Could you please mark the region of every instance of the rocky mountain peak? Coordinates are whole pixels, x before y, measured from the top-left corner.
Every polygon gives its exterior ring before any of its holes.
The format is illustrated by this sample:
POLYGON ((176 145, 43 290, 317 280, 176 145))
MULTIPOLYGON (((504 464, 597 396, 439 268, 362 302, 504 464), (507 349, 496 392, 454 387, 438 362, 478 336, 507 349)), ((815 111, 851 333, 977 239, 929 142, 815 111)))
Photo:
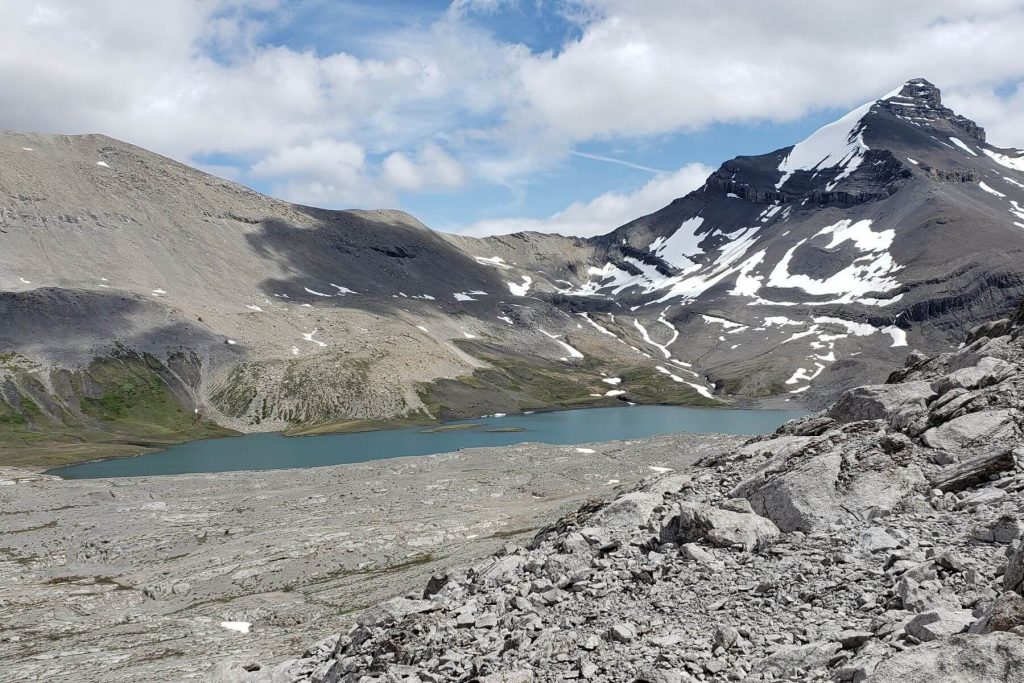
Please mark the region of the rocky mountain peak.
POLYGON ((980 142, 985 143, 985 130, 973 121, 953 111, 942 103, 940 89, 926 79, 916 78, 908 81, 899 88, 877 102, 877 106, 887 110, 899 117, 913 121, 926 122, 946 121, 959 128, 980 142))

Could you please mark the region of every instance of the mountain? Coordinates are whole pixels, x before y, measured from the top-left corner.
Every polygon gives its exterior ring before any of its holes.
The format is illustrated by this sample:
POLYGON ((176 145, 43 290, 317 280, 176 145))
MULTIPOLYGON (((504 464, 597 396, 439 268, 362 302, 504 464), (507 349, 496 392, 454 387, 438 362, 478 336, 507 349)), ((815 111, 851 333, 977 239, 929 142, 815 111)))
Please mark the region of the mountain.
POLYGON ((1005 314, 1024 291, 1020 251, 1024 246, 1024 153, 987 144, 983 129, 942 105, 938 88, 919 78, 852 112, 791 148, 727 161, 696 191, 599 238, 584 239, 529 233, 479 239, 434 232, 400 211, 328 211, 283 202, 108 137, 0 133, 0 325, 0 445, 26 459, 65 459, 117 453, 234 430, 289 430, 294 433, 368 428, 482 414, 614 403, 618 401, 714 404, 777 396, 819 405, 849 386, 876 379, 912 345, 933 353, 950 348, 974 323, 1005 314))
MULTIPOLYGON (((619 311, 627 316, 615 332, 629 334, 633 316, 664 323, 648 325, 654 344, 667 344, 718 388, 717 394, 753 395, 808 392, 819 405, 849 385, 882 376, 884 365, 903 356, 909 344, 934 352, 956 344, 965 331, 982 320, 1003 316, 1023 292, 1021 251, 1024 241, 1024 152, 988 145, 982 128, 942 105, 939 89, 923 79, 914 79, 876 101, 865 104, 796 145, 763 155, 737 158, 724 163, 698 190, 587 244, 600 254, 585 270, 570 262, 560 275, 569 282, 554 285, 571 307, 586 307, 595 319, 619 311)), ((490 239, 489 244, 509 244, 508 259, 519 247, 515 237, 490 239)))

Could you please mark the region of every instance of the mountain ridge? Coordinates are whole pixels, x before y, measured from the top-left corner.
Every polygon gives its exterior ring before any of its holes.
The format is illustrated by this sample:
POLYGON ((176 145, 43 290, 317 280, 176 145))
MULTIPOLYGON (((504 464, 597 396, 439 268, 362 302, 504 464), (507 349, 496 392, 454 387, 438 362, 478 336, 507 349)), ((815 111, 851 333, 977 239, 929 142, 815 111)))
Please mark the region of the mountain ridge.
MULTIPOLYGON (((882 372, 910 344, 938 353, 978 321, 1001 317, 1024 289, 1024 154, 988 144, 982 128, 942 105, 939 88, 915 78, 790 147, 724 162, 698 190, 594 239, 524 232, 482 239, 436 232, 400 210, 336 211, 290 204, 105 136, 47 136, 6 132, 0 136, 0 188, 8 198, 0 214, 0 306, 18 331, 36 311, 48 325, 34 334, 0 334, 0 392, 6 424, 16 424, 14 444, 66 440, 82 430, 106 432, 112 417, 127 431, 113 440, 140 441, 138 418, 83 409, 112 390, 89 376, 89 365, 118 349, 132 359, 131 375, 156 362, 156 378, 180 404, 171 438, 189 438, 185 417, 242 431, 291 429, 397 419, 433 420, 498 412, 605 405, 622 401, 739 404, 768 397, 817 405, 882 372), (121 309, 105 328, 82 311, 121 309), (622 393, 609 394, 601 378, 623 375, 622 393)), ((162 419, 145 427, 168 436, 162 419)))

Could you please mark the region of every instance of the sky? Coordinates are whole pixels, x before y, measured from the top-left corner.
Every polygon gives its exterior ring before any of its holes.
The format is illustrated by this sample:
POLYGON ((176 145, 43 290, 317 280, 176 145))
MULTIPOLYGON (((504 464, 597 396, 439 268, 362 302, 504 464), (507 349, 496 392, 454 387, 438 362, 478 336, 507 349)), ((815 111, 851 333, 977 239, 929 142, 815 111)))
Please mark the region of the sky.
POLYGON ((104 133, 291 201, 329 208, 402 208, 434 229, 480 235, 529 230, 585 235, 605 233, 700 186, 709 172, 733 156, 768 152, 797 142, 825 123, 917 76, 939 85, 947 105, 985 126, 993 145, 1024 148, 1024 64, 1019 45, 1024 32, 1024 0, 861 0, 857 3, 810 0, 419 0, 2 0, 0 15, 0 128, 47 133, 104 133))

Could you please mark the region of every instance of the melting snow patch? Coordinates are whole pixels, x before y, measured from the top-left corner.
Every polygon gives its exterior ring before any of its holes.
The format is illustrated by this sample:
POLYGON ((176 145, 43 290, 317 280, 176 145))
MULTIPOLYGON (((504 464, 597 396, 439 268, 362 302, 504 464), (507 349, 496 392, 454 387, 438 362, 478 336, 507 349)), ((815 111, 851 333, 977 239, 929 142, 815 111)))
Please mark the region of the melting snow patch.
POLYGON ((506 316, 497 316, 497 320, 498 319, 505 322, 510 325, 514 325, 514 322, 510 317, 506 316))
POLYGON ((611 377, 607 378, 603 378, 601 381, 610 385, 615 386, 621 384, 622 380, 618 377, 611 377))
POLYGON ((308 293, 321 297, 331 297, 332 295, 316 291, 311 289, 307 287, 304 287, 304 290, 308 293))
POLYGON ((619 484, 621 480, 614 479, 610 479, 604 484, 607 485, 612 485, 619 484))
POLYGON ((512 267, 505 263, 503 258, 497 256, 489 257, 482 257, 478 256, 474 259, 480 263, 494 266, 503 269, 509 269, 512 267))
POLYGON ((260 306, 256 305, 246 305, 246 308, 257 312, 262 312, 263 309, 260 306))
POLYGON ((951 136, 949 140, 959 148, 973 156, 979 156, 976 152, 959 139, 951 136))
POLYGON ((156 296, 165 295, 167 291, 158 288, 151 291, 152 295, 156 296))
POLYGON ((893 325, 891 325, 880 329, 880 331, 891 336, 893 341, 891 347, 907 347, 907 336, 906 331, 893 325))
POLYGON ((623 390, 610 390, 604 393, 605 397, 613 397, 625 394, 626 392, 623 390))
POLYGON ((803 393, 801 392, 807 391, 810 387, 810 385, 806 385, 808 386, 801 387, 790 391, 789 393, 794 394, 803 393))
POLYGON ((507 282, 508 286, 511 293, 516 296, 526 296, 533 281, 531 277, 523 275, 522 278, 523 282, 519 283, 507 282))
POLYGON ((106 162, 102 161, 97 161, 95 165, 106 168, 109 168, 109 166, 106 162))
POLYGON ((473 339, 478 338, 474 335, 469 333, 464 330, 462 330, 462 331, 464 338, 469 339, 473 339))
MULTIPOLYGON (((330 285, 338 290, 338 295, 341 296, 347 294, 356 294, 357 292, 346 287, 340 286, 330 282, 330 285)), ((404 294, 401 296, 405 296, 404 294)))
POLYGON ((649 469, 657 473, 666 473, 674 471, 672 468, 657 466, 648 466, 648 470, 649 469))
POLYGON ((584 454, 593 454, 597 452, 593 449, 587 448, 575 448, 576 452, 584 454))
POLYGON ((29 147, 22 147, 21 149, 25 151, 30 151, 28 152, 34 151, 34 149, 29 147))
POLYGON ((233 621, 220 622, 220 626, 226 629, 236 631, 245 634, 249 633, 251 626, 251 622, 233 621))
POLYGON ((576 349, 563 341, 556 335, 549 333, 542 328, 538 328, 541 333, 555 341, 560 345, 567 350, 572 358, 582 358, 585 356, 576 349))
POLYGON ((913 159, 914 158, 907 157, 907 160, 911 163, 915 165, 919 165, 919 162, 913 159))
POLYGON ((461 292, 453 293, 453 297, 458 301, 462 302, 469 301, 474 301, 476 300, 467 293, 461 292))
POLYGON ((999 198, 1004 198, 1007 196, 1005 194, 996 190, 992 188, 982 181, 983 182, 979 182, 979 187, 986 192, 995 196, 999 198))
MULTIPOLYGON (((638 319, 634 318, 634 327, 640 331, 644 341, 650 345, 660 349, 666 359, 671 358, 672 353, 668 350, 667 345, 662 345, 657 343, 650 337, 646 328, 640 323, 638 319)), ((672 341, 676 340, 674 336, 672 341)), ((678 336, 678 331, 675 335, 678 336)))
POLYGON ((1024 156, 1012 157, 985 149, 983 149, 983 152, 999 164, 1005 167, 1015 170, 1024 171, 1024 156))
POLYGON ((421 325, 416 325, 417 328, 425 333, 429 333, 428 329, 425 326, 421 325))
POLYGON ((808 240, 803 239, 788 250, 769 275, 767 285, 772 287, 800 289, 812 295, 837 294, 843 295, 832 303, 869 303, 869 299, 858 298, 870 292, 891 290, 899 286, 899 282, 888 275, 902 269, 887 250, 896 234, 892 229, 876 233, 869 229, 871 221, 866 220, 853 223, 847 219, 821 230, 817 235, 832 234, 832 239, 827 248, 833 248, 846 241, 853 241, 858 249, 870 255, 857 258, 848 266, 824 280, 817 280, 803 274, 790 273, 789 268, 794 252, 808 240))
POLYGON ((814 317, 814 323, 825 324, 834 324, 846 328, 848 332, 857 336, 868 336, 876 332, 878 328, 866 323, 859 323, 838 318, 826 316, 814 317))
POLYGON ((1010 177, 1003 176, 1003 180, 1024 190, 1024 184, 1010 177))
POLYGON ((324 341, 317 340, 312 337, 319 331, 315 329, 308 333, 303 333, 302 335, 304 340, 314 343, 321 347, 326 347, 327 345, 324 341))
POLYGON ((231 339, 227 339, 226 342, 229 345, 236 345, 237 343, 235 340, 231 339))
POLYGON ((726 329, 745 328, 746 326, 740 323, 738 323, 721 318, 705 315, 701 316, 706 323, 713 324, 718 324, 726 329))
POLYGON ((688 383, 684 379, 674 374, 663 366, 656 366, 655 369, 659 372, 668 376, 674 381, 681 383, 688 383))
POLYGON ((292 355, 298 356, 299 355, 299 351, 298 347, 294 346, 292 348, 291 346, 291 351, 292 355))
POLYGON ((801 322, 790 319, 784 316, 769 316, 764 319, 764 327, 779 326, 802 326, 801 322))
POLYGON ((609 336, 616 337, 616 335, 589 317, 589 314, 585 312, 577 314, 582 317, 592 326, 600 332, 605 335, 609 336))

